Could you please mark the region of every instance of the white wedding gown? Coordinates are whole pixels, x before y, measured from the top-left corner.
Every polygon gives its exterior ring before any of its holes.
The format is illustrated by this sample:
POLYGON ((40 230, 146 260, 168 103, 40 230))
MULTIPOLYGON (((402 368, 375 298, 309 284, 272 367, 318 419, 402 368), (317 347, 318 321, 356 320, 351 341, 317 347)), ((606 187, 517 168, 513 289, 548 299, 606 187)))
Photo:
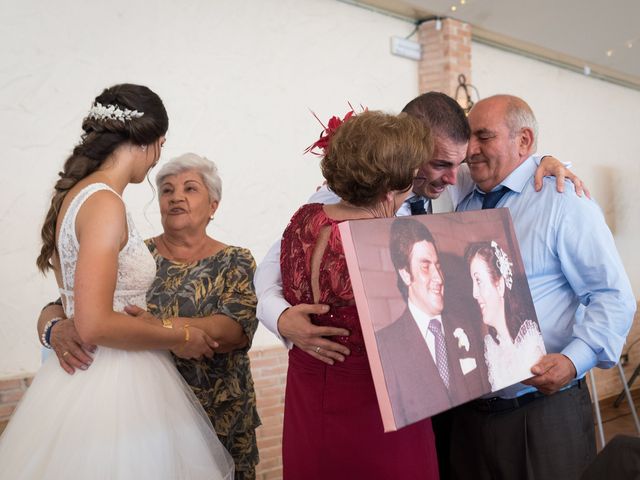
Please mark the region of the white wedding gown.
POLYGON ((490 334, 485 336, 485 347, 484 351, 485 359, 488 369, 488 376, 492 392, 502 389, 532 377, 531 368, 546 352, 543 340, 536 323, 531 320, 525 320, 521 326, 514 342, 509 338, 503 339, 499 337, 500 345, 496 342, 490 334))
MULTIPOLYGON (((59 366, 56 355, 49 355, 20 403, 0 440, 0 479, 12 480, 33 479, 69 480, 80 479, 128 480, 233 479, 233 461, 218 439, 203 409, 165 351, 127 351, 99 346, 89 370, 69 375, 59 366)), ((133 304, 146 309, 145 294, 155 275, 155 263, 127 214, 129 241, 119 254, 118 274, 113 309, 121 312, 126 304, 133 304)), ((93 184, 84 188, 72 201, 62 222, 58 243, 64 286, 61 290, 67 316, 72 316, 74 311, 73 287, 78 247, 75 231, 75 218, 83 202, 93 193, 100 190, 112 190, 104 184, 93 184)))

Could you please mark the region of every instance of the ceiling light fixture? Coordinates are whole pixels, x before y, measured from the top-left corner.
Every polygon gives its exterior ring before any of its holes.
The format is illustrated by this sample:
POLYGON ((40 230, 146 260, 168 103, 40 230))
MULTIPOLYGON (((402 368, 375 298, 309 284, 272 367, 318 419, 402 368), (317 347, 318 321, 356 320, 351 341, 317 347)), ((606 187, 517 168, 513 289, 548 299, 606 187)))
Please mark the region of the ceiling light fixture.
POLYGON ((455 12, 457 10, 457 6, 456 5, 452 5, 451 7, 451 11, 455 12))
POLYGON ((615 52, 611 49, 609 50, 607 50, 606 55, 608 57, 612 57, 614 53, 615 52))

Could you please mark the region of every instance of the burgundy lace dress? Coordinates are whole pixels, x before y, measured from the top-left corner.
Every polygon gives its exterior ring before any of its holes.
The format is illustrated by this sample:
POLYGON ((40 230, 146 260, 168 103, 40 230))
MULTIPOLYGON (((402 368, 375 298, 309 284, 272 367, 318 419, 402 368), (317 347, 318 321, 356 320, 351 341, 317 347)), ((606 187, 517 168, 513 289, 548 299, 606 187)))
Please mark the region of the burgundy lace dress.
POLYGON ((281 262, 284 296, 290 304, 314 303, 311 285, 311 258, 321 232, 326 228, 330 229, 327 243, 322 254, 319 276, 320 303, 331 305, 328 314, 315 316, 312 320, 315 325, 342 327, 352 332, 348 337, 336 337, 330 338, 348 347, 351 353, 344 362, 329 366, 295 347, 290 351, 285 400, 283 447, 284 480, 395 479, 438 479, 438 470, 434 440, 430 419, 425 420, 395 432, 384 432, 340 237, 337 222, 327 217, 321 204, 309 204, 300 208, 292 218, 282 238, 281 262))

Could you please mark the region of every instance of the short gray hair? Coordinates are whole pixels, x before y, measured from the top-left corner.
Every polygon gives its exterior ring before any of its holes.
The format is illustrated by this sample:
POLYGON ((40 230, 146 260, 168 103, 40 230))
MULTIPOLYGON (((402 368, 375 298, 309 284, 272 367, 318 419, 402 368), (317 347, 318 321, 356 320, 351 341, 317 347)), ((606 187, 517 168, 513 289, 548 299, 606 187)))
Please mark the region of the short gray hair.
POLYGON ((529 105, 523 100, 517 97, 511 97, 507 104, 505 121, 510 131, 512 137, 518 134, 522 128, 528 128, 532 130, 534 138, 533 139, 532 150, 534 153, 537 149, 538 131, 538 126, 537 121, 533 112, 529 105))
POLYGON ((172 159, 163 166, 158 172, 156 176, 156 185, 159 190, 166 177, 193 170, 200 174, 209 194, 210 199, 217 201, 221 201, 222 183, 216 164, 212 161, 193 153, 186 153, 172 159))

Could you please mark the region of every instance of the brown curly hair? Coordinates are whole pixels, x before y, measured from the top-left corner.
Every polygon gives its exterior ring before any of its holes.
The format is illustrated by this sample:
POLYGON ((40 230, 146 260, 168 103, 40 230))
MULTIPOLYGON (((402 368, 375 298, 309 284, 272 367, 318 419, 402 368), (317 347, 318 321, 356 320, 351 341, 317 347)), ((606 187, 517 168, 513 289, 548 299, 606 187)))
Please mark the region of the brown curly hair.
POLYGON ((416 169, 431 158, 433 147, 433 143, 429 128, 415 118, 403 113, 396 116, 374 111, 369 111, 354 116, 341 125, 331 139, 321 163, 321 169, 330 189, 344 200, 356 206, 370 206, 380 201, 385 194, 391 191, 402 191, 411 187, 416 169))

